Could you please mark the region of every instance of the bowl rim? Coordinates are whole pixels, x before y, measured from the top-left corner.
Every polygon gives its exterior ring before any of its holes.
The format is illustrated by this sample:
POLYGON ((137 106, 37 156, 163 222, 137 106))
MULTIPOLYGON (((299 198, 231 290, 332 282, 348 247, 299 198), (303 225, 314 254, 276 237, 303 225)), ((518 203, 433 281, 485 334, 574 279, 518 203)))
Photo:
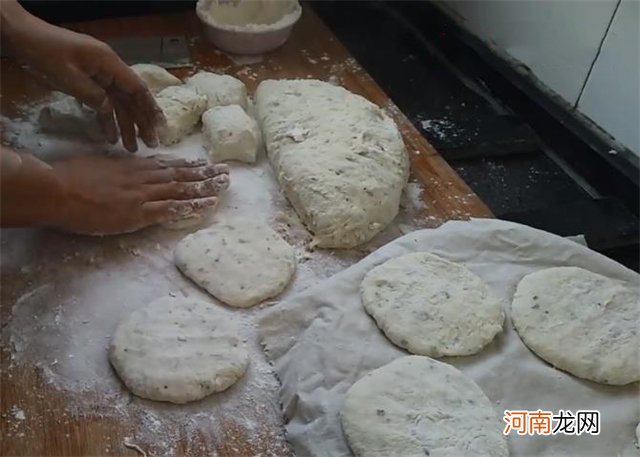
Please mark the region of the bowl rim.
POLYGON ((267 29, 268 24, 248 24, 251 25, 257 25, 264 26, 265 30, 251 30, 246 27, 248 26, 228 25, 213 23, 206 19, 204 9, 214 0, 198 0, 196 6, 196 14, 200 20, 206 26, 222 31, 245 34, 256 35, 278 32, 291 27, 299 20, 302 14, 302 8, 299 1, 295 2, 296 6, 293 11, 285 15, 278 21, 274 24, 282 23, 276 28, 267 29))

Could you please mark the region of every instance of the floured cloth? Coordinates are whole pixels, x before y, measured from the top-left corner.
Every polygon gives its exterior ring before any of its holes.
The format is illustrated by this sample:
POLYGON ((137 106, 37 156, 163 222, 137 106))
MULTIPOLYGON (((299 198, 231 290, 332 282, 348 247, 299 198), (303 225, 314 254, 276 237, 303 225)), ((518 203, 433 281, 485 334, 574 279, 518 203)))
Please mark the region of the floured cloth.
POLYGON ((540 269, 558 266, 578 266, 606 276, 640 285, 640 277, 634 272, 609 259, 574 242, 552 234, 514 223, 488 219, 477 219, 469 221, 450 221, 436 229, 420 230, 396 239, 349 268, 266 311, 259 321, 260 338, 281 382, 280 398, 285 416, 288 437, 298 456, 350 456, 338 415, 347 389, 366 373, 408 353, 390 343, 362 307, 359 292, 360 284, 366 272, 387 260, 410 252, 427 251, 451 261, 462 263, 482 278, 503 301, 507 317, 504 331, 487 347, 475 356, 439 359, 455 366, 476 381, 494 404, 498 416, 502 418, 504 410, 558 411, 600 410, 600 435, 517 436, 513 431, 508 437, 511 456, 638 456, 635 429, 640 419, 640 396, 638 383, 620 387, 605 386, 576 378, 552 367, 529 351, 514 330, 510 320, 510 302, 518 282, 524 275, 540 269))

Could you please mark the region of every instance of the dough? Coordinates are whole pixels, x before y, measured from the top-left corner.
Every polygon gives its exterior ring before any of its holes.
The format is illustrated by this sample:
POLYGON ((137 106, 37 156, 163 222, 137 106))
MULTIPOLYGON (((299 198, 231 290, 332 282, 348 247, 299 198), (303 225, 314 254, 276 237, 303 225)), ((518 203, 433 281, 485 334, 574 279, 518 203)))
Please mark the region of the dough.
POLYGON ((157 94, 156 101, 163 112, 167 122, 158 131, 159 142, 164 145, 169 145, 177 143, 193 131, 199 120, 207 105, 206 98, 189 88, 181 86, 171 86, 164 89, 157 94))
POLYGON ((182 81, 178 78, 170 73, 165 69, 157 65, 149 64, 135 64, 131 66, 132 70, 137 73, 147 86, 152 93, 157 93, 169 86, 181 85, 182 81))
POLYGON ((175 263, 184 274, 215 297, 231 306, 244 308, 253 306, 282 292, 290 281, 295 271, 296 262, 294 250, 275 232, 264 223, 249 219, 235 218, 218 222, 210 228, 193 233, 180 241, 175 250, 175 263))
POLYGON ((206 111, 202 118, 204 139, 210 157, 213 162, 219 162, 229 160, 237 160, 242 162, 251 163, 255 162, 260 142, 261 135, 257 124, 239 105, 216 106, 206 111))
POLYGON ((361 297, 365 309, 375 320, 380 329, 393 343, 406 349, 412 353, 434 357, 471 355, 476 353, 492 341, 496 334, 501 332, 504 319, 501 302, 478 276, 462 265, 451 262, 423 251, 404 255, 390 260, 374 268, 367 273, 361 285, 361 297))
POLYGON ((132 313, 119 323, 111 342, 109 354, 111 363, 126 386, 136 395, 153 400, 184 403, 200 399, 212 393, 225 390, 242 377, 248 366, 248 352, 240 337, 242 330, 237 315, 201 301, 191 299, 163 297, 132 313))
POLYGON ((334 248, 350 248, 368 241, 390 223, 397 213, 402 190, 408 179, 409 163, 402 138, 394 122, 379 108, 365 99, 342 88, 318 80, 267 80, 260 84, 256 93, 256 107, 269 159, 284 193, 307 227, 315 236, 314 243, 321 247, 334 248))
POLYGON ((453 367, 426 357, 416 356, 404 356, 367 374, 353 385, 347 392, 342 412, 342 425, 350 447, 356 457, 387 457, 391 456, 414 457, 436 456, 441 457, 500 457, 509 455, 506 440, 502 433, 502 426, 489 400, 475 382, 453 367))
POLYGON ((186 84, 193 89, 207 98, 208 108, 212 108, 216 106, 235 105, 240 105, 243 109, 247 109, 247 91, 243 82, 231 76, 218 74, 207 72, 199 72, 186 80, 186 84))
POLYGON ((637 284, 626 284, 577 267, 557 267, 538 271, 525 276, 518 285, 512 302, 512 318, 514 326, 524 343, 539 356, 554 366, 578 377, 605 384, 622 385, 640 380, 640 294, 637 284))
POLYGON ((78 100, 73 97, 61 94, 59 98, 41 109, 38 119, 38 123, 41 131, 47 133, 59 135, 65 135, 81 137, 92 140, 103 140, 104 138, 94 110, 82 105, 78 100))

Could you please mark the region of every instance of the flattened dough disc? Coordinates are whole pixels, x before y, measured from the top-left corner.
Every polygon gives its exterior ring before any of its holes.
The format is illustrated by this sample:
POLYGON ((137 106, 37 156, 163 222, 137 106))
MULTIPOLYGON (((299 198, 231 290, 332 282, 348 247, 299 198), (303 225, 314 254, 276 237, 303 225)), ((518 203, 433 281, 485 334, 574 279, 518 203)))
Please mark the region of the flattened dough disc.
POLYGON ((424 356, 404 356, 367 374, 353 385, 347 392, 342 412, 342 423, 350 448, 357 457, 387 457, 391 456, 414 457, 436 456, 459 457, 499 457, 508 456, 506 440, 502 433, 502 426, 489 400, 475 382, 453 367, 424 356))
POLYGON ((120 322, 111 341, 109 356, 111 363, 126 386, 136 395, 153 400, 184 403, 200 399, 212 393, 225 390, 243 376, 249 363, 248 352, 241 339, 241 327, 237 316, 220 308, 197 300, 163 297, 132 313, 120 322))
POLYGON ((216 223, 208 229, 202 230, 188 236, 179 243, 175 251, 175 263, 184 274, 215 297, 231 306, 246 308, 257 304, 282 292, 290 281, 295 271, 296 263, 294 250, 274 231, 263 222, 242 218, 231 218, 216 223))
POLYGON ((464 266, 425 252, 418 252, 404 255, 387 261, 368 272, 361 285, 361 296, 364 308, 375 320, 378 326, 393 343, 417 354, 435 357, 471 355, 477 353, 493 339, 502 329, 504 317, 500 300, 494 296, 487 285, 476 275, 464 266))
POLYGON ((512 319, 514 326, 524 343, 534 352, 549 363, 578 377, 605 384, 622 385, 640 380, 640 294, 637 284, 625 284, 578 267, 557 267, 538 271, 525 276, 518 285, 512 304, 512 319))

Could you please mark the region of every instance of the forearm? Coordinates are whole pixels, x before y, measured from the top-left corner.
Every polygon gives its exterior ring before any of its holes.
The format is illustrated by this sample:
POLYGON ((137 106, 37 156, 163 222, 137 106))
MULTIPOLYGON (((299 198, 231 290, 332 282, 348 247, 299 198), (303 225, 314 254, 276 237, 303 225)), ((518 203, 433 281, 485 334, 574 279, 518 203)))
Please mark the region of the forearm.
POLYGON ((34 225, 55 226, 58 220, 59 210, 63 205, 64 199, 63 187, 50 166, 30 154, 19 154, 5 146, 0 146, 0 226, 7 227, 30 226, 34 225))
POLYGON ((0 0, 0 32, 2 39, 3 47, 13 53, 19 53, 21 48, 20 43, 20 37, 25 30, 33 29, 33 27, 41 27, 44 22, 35 17, 28 12, 15 0, 0 0))

